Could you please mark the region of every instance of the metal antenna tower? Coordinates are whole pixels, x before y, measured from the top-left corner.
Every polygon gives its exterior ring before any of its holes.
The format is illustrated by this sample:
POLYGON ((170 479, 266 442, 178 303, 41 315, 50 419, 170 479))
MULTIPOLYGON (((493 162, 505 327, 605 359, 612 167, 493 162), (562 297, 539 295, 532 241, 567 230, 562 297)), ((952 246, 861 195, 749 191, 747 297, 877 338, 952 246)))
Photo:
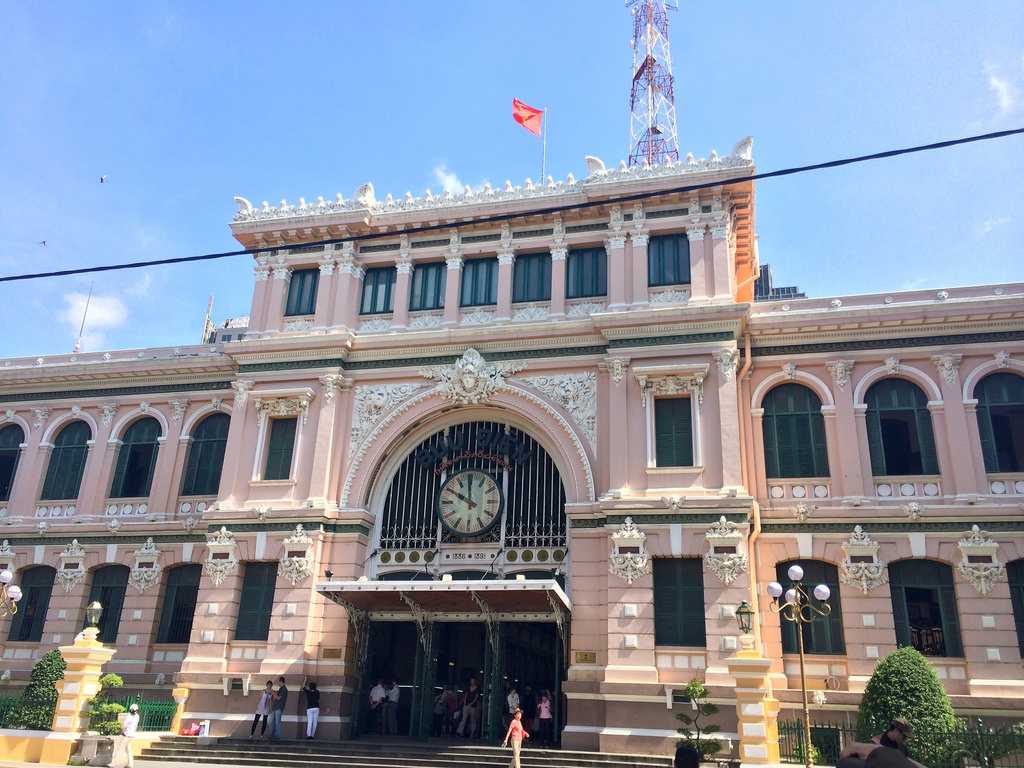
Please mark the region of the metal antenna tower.
POLYGON ((628 159, 629 166, 662 164, 670 159, 674 162, 679 161, 679 151, 669 37, 668 11, 678 9, 670 0, 626 0, 635 24, 631 44, 633 52, 633 72, 630 99, 630 149, 628 159))

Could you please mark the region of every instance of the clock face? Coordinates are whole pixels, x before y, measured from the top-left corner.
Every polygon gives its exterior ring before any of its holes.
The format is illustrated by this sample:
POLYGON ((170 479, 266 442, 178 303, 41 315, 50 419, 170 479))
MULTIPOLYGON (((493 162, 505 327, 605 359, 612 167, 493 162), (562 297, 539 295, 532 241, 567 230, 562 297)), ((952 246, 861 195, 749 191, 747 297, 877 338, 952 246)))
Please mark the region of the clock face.
POLYGON ((473 536, 481 534, 495 524, 499 518, 502 510, 502 495, 500 487, 491 475, 479 470, 466 470, 453 475, 444 482, 439 493, 438 502, 438 510, 442 524, 451 532, 464 536, 473 536))

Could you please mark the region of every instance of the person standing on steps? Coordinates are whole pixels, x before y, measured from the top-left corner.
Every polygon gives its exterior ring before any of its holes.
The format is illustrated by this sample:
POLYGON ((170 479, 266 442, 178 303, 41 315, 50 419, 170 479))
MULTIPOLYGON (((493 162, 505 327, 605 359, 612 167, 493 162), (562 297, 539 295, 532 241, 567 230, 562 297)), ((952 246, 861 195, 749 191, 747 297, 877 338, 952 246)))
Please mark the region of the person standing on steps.
POLYGON ((505 747, 510 741, 513 752, 513 756, 509 764, 509 768, 521 768, 520 757, 520 752, 523 740, 530 737, 529 733, 525 731, 522 725, 522 718, 523 714, 521 710, 517 708, 514 713, 501 746, 505 747))
POLYGON ((387 696, 385 704, 385 715, 387 735, 397 735, 397 715, 400 697, 400 689, 397 680, 392 680, 390 686, 387 691, 387 696))
POLYGON ((304 686, 302 690, 306 698, 306 716, 307 720, 306 727, 306 738, 310 740, 314 738, 317 727, 320 708, 320 693, 315 682, 307 682, 304 686))
POLYGON ((543 690, 540 695, 537 705, 537 716, 539 740, 542 745, 547 746, 553 746, 553 725, 552 704, 550 696, 547 690, 543 690))
POLYGON ((462 715, 457 733, 458 737, 474 738, 479 724, 482 705, 481 694, 475 677, 471 677, 465 696, 465 701, 462 711, 462 715))
POLYGON ((270 739, 275 741, 281 738, 283 716, 289 692, 285 682, 285 678, 282 676, 278 679, 279 685, 274 697, 271 710, 271 734, 270 739))
POLYGON ((369 730, 374 731, 383 736, 385 727, 384 708, 384 703, 387 697, 387 692, 384 686, 384 682, 383 678, 378 678, 376 684, 371 689, 369 693, 369 701, 370 709, 373 714, 374 722, 369 730))
POLYGON ((132 703, 129 708, 128 714, 124 718, 122 724, 122 734, 125 738, 126 762, 128 768, 134 768, 134 762, 132 750, 132 740, 136 737, 140 719, 138 704, 132 703))
POLYGON ((520 701, 519 695, 514 685, 510 685, 506 699, 507 709, 507 715, 504 719, 504 723, 507 729, 514 717, 514 712, 519 709, 520 701))
POLYGON ((268 679, 264 690, 261 694, 256 710, 250 733, 250 740, 254 739, 257 726, 262 721, 260 734, 261 738, 265 738, 266 734, 268 716, 270 715, 272 705, 274 697, 273 686, 273 682, 268 679))

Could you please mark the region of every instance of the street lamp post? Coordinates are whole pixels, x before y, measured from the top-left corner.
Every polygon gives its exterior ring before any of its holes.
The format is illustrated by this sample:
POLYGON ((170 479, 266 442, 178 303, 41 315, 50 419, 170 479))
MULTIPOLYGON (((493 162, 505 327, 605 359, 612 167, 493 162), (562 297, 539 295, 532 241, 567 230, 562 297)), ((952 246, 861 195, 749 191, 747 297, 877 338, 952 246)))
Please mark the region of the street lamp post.
POLYGON ((813 588, 812 594, 808 594, 807 589, 803 584, 804 572, 800 565, 794 564, 788 570, 788 576, 793 585, 785 591, 779 582, 771 582, 767 589, 769 595, 774 599, 770 606, 772 611, 795 625, 799 658, 803 721, 804 763, 807 768, 811 768, 813 762, 811 758, 811 737, 809 707, 807 693, 805 671, 803 628, 820 618, 827 617, 831 612, 831 607, 828 603, 830 591, 826 585, 819 584, 813 588))
POLYGON ((18 612, 17 604, 22 596, 22 592, 19 586, 12 584, 13 578, 13 574, 10 570, 4 569, 0 571, 0 618, 12 616, 18 612))

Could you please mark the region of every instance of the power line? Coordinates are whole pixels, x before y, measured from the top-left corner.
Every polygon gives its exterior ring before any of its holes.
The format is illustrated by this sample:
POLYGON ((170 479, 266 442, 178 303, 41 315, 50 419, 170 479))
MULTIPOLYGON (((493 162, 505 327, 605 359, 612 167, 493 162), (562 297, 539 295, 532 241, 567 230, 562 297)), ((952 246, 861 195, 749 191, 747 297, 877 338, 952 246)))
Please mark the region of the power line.
MULTIPOLYGON (((890 150, 738 177, 577 203, 538 208, 514 213, 483 216, 453 224, 436 224, 411 227, 384 233, 375 233, 289 244, 287 249, 295 249, 370 240, 451 229, 470 224, 500 223, 531 216, 547 215, 620 203, 634 202, 654 197, 688 192, 833 168, 860 163, 1024 134, 1024 128, 1016 128, 909 147, 890 150)), ((139 261, 36 273, 2 276, 0 283, 140 268, 162 265, 212 260, 264 252, 273 248, 256 248, 217 252, 183 257, 139 261)))

